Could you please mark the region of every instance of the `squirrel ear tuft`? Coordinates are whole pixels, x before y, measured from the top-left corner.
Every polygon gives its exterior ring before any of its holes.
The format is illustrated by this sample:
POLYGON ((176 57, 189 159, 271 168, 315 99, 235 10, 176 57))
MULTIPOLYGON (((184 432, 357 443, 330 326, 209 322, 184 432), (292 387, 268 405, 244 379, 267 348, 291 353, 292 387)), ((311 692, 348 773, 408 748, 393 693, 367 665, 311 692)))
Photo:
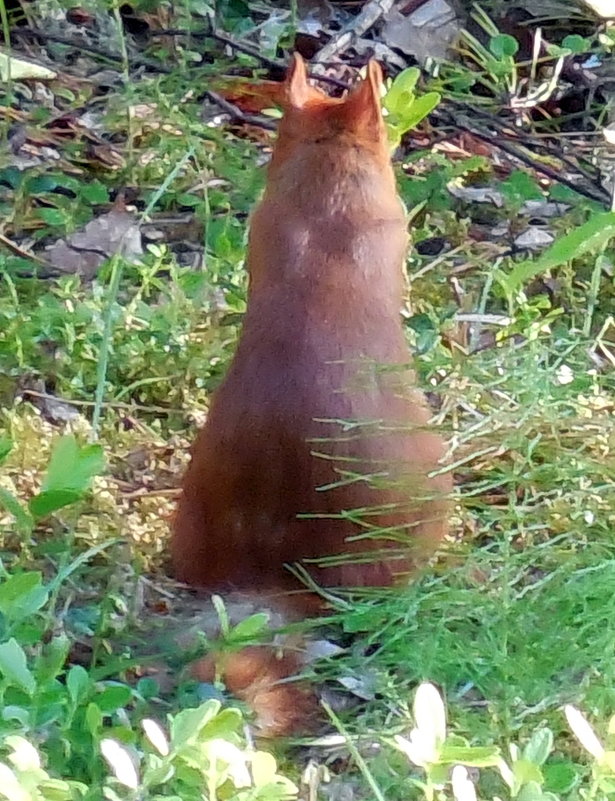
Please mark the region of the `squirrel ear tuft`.
POLYGON ((316 103, 328 100, 328 95, 310 84, 308 74, 306 63, 300 54, 295 52, 292 57, 283 86, 283 105, 290 108, 301 109, 307 104, 311 102, 316 103))
POLYGON ((365 79, 349 93, 344 103, 345 112, 354 123, 356 128, 373 129, 374 134, 379 134, 382 126, 381 93, 383 82, 383 76, 382 71, 378 63, 372 59, 367 66, 367 74, 365 79))
POLYGON ((295 52, 292 56, 291 62, 288 69, 285 81, 286 93, 286 100, 292 106, 298 108, 302 108, 314 91, 308 82, 308 76, 305 62, 301 55, 295 52))

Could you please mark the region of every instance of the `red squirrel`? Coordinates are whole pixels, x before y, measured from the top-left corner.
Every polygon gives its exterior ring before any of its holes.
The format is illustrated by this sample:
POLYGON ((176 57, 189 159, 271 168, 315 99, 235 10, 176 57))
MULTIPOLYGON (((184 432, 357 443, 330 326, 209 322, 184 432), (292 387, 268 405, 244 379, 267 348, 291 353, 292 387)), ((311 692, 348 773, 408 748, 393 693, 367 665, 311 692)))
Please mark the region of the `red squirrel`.
MULTIPOLYGON (((380 103, 382 74, 377 62, 369 62, 366 78, 343 99, 333 99, 310 85, 303 59, 295 54, 280 93, 283 112, 263 197, 251 218, 247 259, 249 282, 247 309, 236 353, 224 381, 213 396, 209 416, 194 445, 176 515, 171 548, 176 578, 215 593, 236 590, 269 594, 302 588, 287 566, 302 563, 316 583, 324 587, 388 586, 403 579, 423 556, 434 550, 447 531, 451 477, 444 471, 433 476, 446 452, 441 436, 426 428, 431 414, 408 366, 410 356, 400 313, 404 298, 404 265, 407 246, 407 219, 398 195, 380 103), (317 560, 341 557, 321 566, 317 560)), ((289 596, 289 606, 311 615, 319 604, 309 592, 289 596)), ((261 667, 270 673, 266 657, 261 667)))

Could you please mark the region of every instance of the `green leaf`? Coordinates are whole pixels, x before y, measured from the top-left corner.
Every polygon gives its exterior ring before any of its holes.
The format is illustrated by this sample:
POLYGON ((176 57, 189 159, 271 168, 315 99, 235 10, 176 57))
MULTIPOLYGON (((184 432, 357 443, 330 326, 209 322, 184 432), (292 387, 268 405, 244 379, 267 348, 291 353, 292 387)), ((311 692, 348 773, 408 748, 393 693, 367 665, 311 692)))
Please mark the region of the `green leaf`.
POLYGON ((523 758, 536 765, 543 765, 551 752, 553 747, 553 735, 550 729, 546 728, 542 728, 534 732, 530 740, 525 747, 523 751, 523 758))
POLYGON ((567 794, 573 789, 580 779, 579 769, 570 761, 553 762, 549 761, 543 768, 546 789, 560 796, 567 794))
POLYGON ((46 684, 56 679, 62 673, 67 660, 71 645, 70 641, 66 635, 59 635, 54 637, 49 643, 45 645, 41 657, 37 660, 36 667, 36 677, 39 684, 46 684))
POLYGON ((107 187, 99 181, 94 181, 83 184, 80 188, 79 192, 80 196, 92 204, 103 204, 109 202, 109 193, 107 187))
MULTIPOLYGON (((474 155, 460 160, 456 163, 450 165, 450 171, 451 177, 462 177, 474 172, 487 172, 491 169, 488 159, 483 156, 474 155)), ((449 169, 449 165, 447 165, 447 169, 449 169)))
POLYGON ((12 638, 6 642, 0 644, 0 673, 4 676, 7 681, 25 691, 28 695, 32 695, 36 688, 36 683, 33 675, 27 665, 27 660, 26 655, 23 649, 15 639, 12 638))
POLYGON ((514 170, 507 179, 501 183, 500 187, 504 195, 511 201, 543 200, 543 194, 536 180, 524 170, 514 170))
POLYGON ((24 181, 26 171, 19 170, 15 167, 6 167, 0 170, 0 182, 8 184, 11 188, 16 189, 20 187, 24 181))
POLYGON ((521 758, 514 761, 512 765, 512 768, 515 779, 519 785, 525 785, 529 783, 536 783, 540 785, 542 784, 543 778, 542 773, 538 765, 531 762, 524 758, 521 758))
POLYGON ((420 70, 415 67, 410 67, 402 71, 394 80, 391 86, 382 101, 384 108, 392 114, 399 116, 408 105, 414 98, 414 93, 420 74, 420 70))
POLYGON ((576 54, 583 53, 589 49, 589 42, 583 37, 577 34, 569 34, 563 40, 561 46, 576 54))
POLYGON ((41 796, 46 801, 72 801, 77 797, 83 797, 89 788, 85 785, 79 782, 62 780, 49 777, 39 783, 39 789, 41 796))
POLYGON ((75 572, 92 558, 105 550, 122 541, 121 538, 115 538, 92 547, 81 553, 68 564, 61 568, 53 579, 49 583, 49 587, 50 591, 54 591, 75 572))
POLYGON ((160 688, 158 682, 152 677, 143 677, 137 683, 136 690, 137 694, 145 700, 149 700, 157 698, 160 693, 160 688))
POLYGON ((8 619, 12 621, 20 620, 33 614, 43 607, 47 601, 49 593, 47 588, 43 586, 41 573, 33 571, 11 575, 0 583, 0 612, 8 619))
POLYGON ((554 184, 549 188, 548 195, 549 199, 557 202, 574 204, 578 203, 581 197, 579 193, 570 187, 559 184, 554 184))
POLYGON ((421 313, 412 316, 408 321, 408 325, 416 334, 416 349, 419 354, 424 354, 433 348, 439 337, 439 331, 431 319, 427 314, 421 313))
POLYGON ((213 595, 211 599, 219 621, 220 623, 220 629, 224 638, 228 637, 230 630, 230 624, 227 611, 223 599, 218 595, 213 595))
POLYGON ((506 34, 499 34, 490 38, 489 47, 490 52, 497 58, 511 57, 515 56, 519 49, 519 44, 513 36, 506 34))
POLYGON ((67 101, 72 104, 77 102, 77 95, 66 86, 59 86, 55 85, 54 88, 54 96, 61 98, 67 101))
POLYGON ((173 717, 170 728, 171 738, 173 748, 177 750, 196 740, 200 732, 208 723, 214 719, 219 712, 221 707, 220 702, 214 699, 210 699, 197 708, 183 710, 173 717))
POLYGON ((498 746, 466 746, 448 745, 445 743, 442 747, 440 753, 440 762, 450 764, 457 763, 471 767, 484 767, 497 765, 500 758, 500 752, 498 746))
POLYGON ((0 611, 5 612, 15 600, 20 600, 35 588, 41 586, 42 582, 42 574, 37 571, 29 571, 9 576, 0 583, 0 611))
POLYGON ((93 702, 88 704, 85 716, 85 720, 88 731, 95 738, 102 728, 103 720, 103 716, 98 706, 93 702))
POLYGON ((177 196, 176 200, 179 205, 192 208, 201 205, 203 202, 203 198, 189 193, 182 193, 177 196))
POLYGON ((237 625, 233 627, 229 635, 229 641, 250 639, 266 630, 269 622, 269 616, 265 613, 256 613, 240 621, 237 625))
POLYGON ((39 265, 31 259, 24 258, 16 256, 6 256, 6 269, 9 274, 18 274, 25 272, 27 273, 36 271, 39 265))
POLYGON ((2 720, 7 721, 16 721, 25 728, 29 728, 31 725, 31 711, 15 705, 7 705, 2 708, 2 720))
POLYGON ((535 260, 528 260, 518 263, 508 275, 502 274, 498 279, 506 291, 512 294, 523 284, 538 274, 570 261, 590 251, 594 251, 604 246, 611 238, 615 237, 615 212, 605 212, 594 215, 585 223, 554 242, 545 253, 535 260))
POLYGON ((429 770, 429 780, 435 785, 444 786, 449 779, 450 775, 450 766, 443 762, 439 762, 436 764, 430 765, 429 770))
POLYGON ((100 693, 96 697, 96 703, 103 714, 108 714, 116 711, 128 705, 132 699, 132 692, 130 688, 125 685, 118 684, 107 687, 100 693))
POLYGON ((26 535, 31 533, 33 526, 33 521, 25 508, 21 504, 17 498, 10 491, 3 487, 0 487, 0 508, 3 508, 11 514, 15 519, 19 533, 26 535))
POLYGON ((403 129, 403 133, 414 128, 433 111, 440 101, 441 95, 436 92, 429 92, 415 99, 410 108, 399 117, 399 123, 403 129))
POLYGON ((228 739, 239 730, 242 723, 242 716, 240 710, 234 707, 230 707, 222 710, 200 730, 200 737, 203 739, 215 739, 219 738, 228 739))
POLYGON ((544 801, 544 795, 540 784, 536 781, 530 781, 522 787, 516 797, 517 801, 544 801))
POLYGON ((73 490, 53 490, 40 492, 30 500, 29 505, 30 511, 35 518, 43 518, 56 511, 79 501, 83 494, 73 490))
POLYGON ((42 486, 42 490, 73 489, 80 492, 85 491, 89 486, 92 478, 103 470, 104 466, 103 452, 101 445, 93 445, 79 446, 74 436, 70 435, 61 438, 57 441, 53 449, 46 477, 42 486))
POLYGON ((36 195, 53 192, 58 185, 56 178, 52 175, 45 174, 31 177, 25 182, 24 189, 28 194, 36 195))
POLYGON ((554 58, 558 58, 562 56, 570 55, 571 51, 569 49, 548 43, 545 46, 546 52, 550 57, 554 58))
POLYGON ((390 117, 386 121, 387 136, 391 149, 394 150, 399 144, 404 132, 403 126, 393 122, 390 117))
POLYGON ((66 679, 66 684, 71 700, 75 706, 87 695, 91 687, 91 681, 88 672, 80 665, 74 665, 69 669, 66 679))
POLYGON ((37 209, 39 218, 49 225, 56 226, 64 226, 68 220, 65 212, 59 209, 46 207, 37 209))
POLYGON ((56 172, 54 176, 57 186, 63 187, 71 192, 76 198, 78 195, 80 190, 83 185, 82 180, 62 172, 56 172))
POLYGON ((31 513, 38 518, 43 517, 81 498, 89 486, 92 478, 104 469, 103 451, 100 445, 92 445, 80 446, 72 435, 60 438, 55 444, 41 492, 31 499, 29 506, 31 513))
POLYGON ((13 443, 8 437, 0 436, 0 465, 4 462, 7 457, 12 449, 13 443))

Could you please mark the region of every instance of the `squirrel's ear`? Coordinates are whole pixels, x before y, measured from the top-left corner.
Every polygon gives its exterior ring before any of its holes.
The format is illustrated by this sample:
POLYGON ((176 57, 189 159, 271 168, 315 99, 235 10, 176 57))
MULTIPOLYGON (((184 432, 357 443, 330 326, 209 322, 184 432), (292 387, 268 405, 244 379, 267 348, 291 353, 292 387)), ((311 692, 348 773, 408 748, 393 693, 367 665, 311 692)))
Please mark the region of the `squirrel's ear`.
POLYGON ((369 60, 367 67, 367 74, 365 79, 349 93, 344 103, 345 112, 354 123, 356 128, 360 128, 364 130, 372 130, 375 135, 379 134, 382 126, 381 93, 383 82, 383 75, 379 64, 374 60, 369 60))
POLYGON ((313 92, 308 82, 308 77, 305 62, 301 55, 295 52, 292 56, 285 80, 286 94, 286 99, 289 105, 299 108, 303 107, 313 92))
POLYGON ((283 105, 290 108, 301 109, 309 102, 316 103, 327 99, 327 95, 318 89, 309 84, 308 74, 306 64, 300 54, 294 53, 291 60, 283 86, 283 105))

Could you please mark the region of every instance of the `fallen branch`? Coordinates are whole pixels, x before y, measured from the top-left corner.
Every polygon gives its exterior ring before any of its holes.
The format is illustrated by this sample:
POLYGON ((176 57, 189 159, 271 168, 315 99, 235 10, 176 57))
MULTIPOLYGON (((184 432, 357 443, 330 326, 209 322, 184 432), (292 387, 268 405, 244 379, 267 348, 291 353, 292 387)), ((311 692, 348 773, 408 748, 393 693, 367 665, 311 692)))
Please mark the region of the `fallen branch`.
POLYGON ((35 254, 29 251, 24 249, 12 240, 0 233, 0 244, 4 245, 5 247, 16 255, 25 259, 34 261, 44 267, 48 268, 52 267, 49 263, 35 254))
MULTIPOLYGON (((115 63, 123 63, 123 57, 120 53, 116 53, 79 40, 48 32, 38 28, 23 26, 25 27, 11 29, 11 35, 15 36, 52 42, 83 51, 115 63)), ((172 73, 172 68, 157 61, 138 56, 131 59, 131 66, 143 67, 167 74, 172 73)))
POLYGON ((498 129, 498 135, 502 135, 509 142, 518 142, 532 149, 537 149, 560 160, 564 164, 583 175, 586 179, 590 183, 600 192, 604 191, 598 177, 598 171, 591 163, 585 166, 577 160, 573 160, 564 153, 562 149, 551 142, 545 142, 532 135, 516 130, 514 134, 510 134, 510 126, 493 114, 486 112, 479 108, 472 108, 467 103, 447 97, 446 105, 452 104, 474 117, 479 117, 484 120, 487 125, 498 129))
POLYGON ((207 89, 204 94, 216 105, 223 111, 229 115, 234 121, 256 126, 268 130, 276 131, 277 126, 274 122, 255 115, 246 114, 233 104, 228 101, 216 92, 207 89))
MULTIPOLYGON (((235 50, 250 56, 268 68, 276 71, 285 72, 287 66, 283 62, 273 59, 259 52, 257 48, 251 45, 233 38, 212 28, 204 28, 197 31, 192 31, 181 29, 155 29, 150 31, 150 36, 181 36, 197 38, 208 38, 226 45, 235 50)), ((309 75, 318 81, 347 90, 349 86, 348 82, 330 76, 317 74, 313 72, 309 75)))
POLYGON ((527 153, 499 137, 480 130, 463 121, 456 119, 451 119, 449 124, 458 130, 464 131, 478 139, 506 153, 537 172, 571 189, 577 193, 591 200, 604 204, 610 204, 610 194, 605 190, 591 186, 587 187, 577 183, 566 177, 561 172, 542 163, 527 153))

